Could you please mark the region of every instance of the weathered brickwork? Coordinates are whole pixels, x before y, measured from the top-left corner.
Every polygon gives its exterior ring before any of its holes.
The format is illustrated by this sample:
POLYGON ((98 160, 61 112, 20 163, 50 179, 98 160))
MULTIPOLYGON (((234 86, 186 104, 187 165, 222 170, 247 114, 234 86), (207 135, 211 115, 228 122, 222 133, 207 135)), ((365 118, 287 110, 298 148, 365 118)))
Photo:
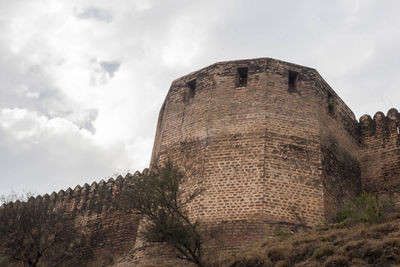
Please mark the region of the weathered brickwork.
MULTIPOLYGON (((363 192, 368 192, 381 197, 390 197, 400 205, 400 115, 396 109, 390 109, 386 116, 381 112, 376 113, 373 119, 367 115, 361 116, 359 123, 350 109, 314 69, 268 58, 261 58, 217 63, 182 77, 173 82, 160 111, 151 162, 157 165, 168 158, 190 170, 190 179, 182 186, 186 190, 203 187, 204 192, 188 206, 190 216, 201 221, 203 226, 217 229, 217 238, 207 241, 206 248, 215 252, 221 249, 235 250, 282 230, 296 230, 311 227, 333 216, 344 204, 363 192)), ((122 267, 156 262, 165 264, 172 260, 172 250, 164 245, 145 244, 137 233, 144 224, 134 214, 123 214, 112 208, 112 203, 102 198, 101 187, 115 193, 135 177, 127 177, 85 186, 38 198, 34 201, 50 201, 55 206, 66 206, 75 219, 76 225, 90 233, 90 245, 77 254, 88 263, 110 251, 114 254, 124 255, 115 266, 122 267), (98 212, 93 212, 93 206, 100 202, 98 212)))
POLYGON ((356 162, 356 151, 359 146, 354 115, 315 70, 271 59, 257 59, 218 63, 174 81, 167 96, 160 113, 152 160, 154 162, 160 157, 171 157, 197 169, 199 173, 197 179, 206 189, 205 193, 192 208, 192 215, 205 221, 249 220, 247 219, 276 222, 304 223, 314 225, 324 219, 328 209, 324 202, 337 205, 360 192, 360 172, 358 166, 354 166, 349 160, 356 162), (238 86, 238 68, 248 68, 246 86, 238 86), (196 79, 196 86, 194 96, 187 100, 188 83, 196 79), (329 114, 328 103, 328 91, 334 101, 334 114, 329 114), (295 87, 289 88, 289 72, 296 72, 295 87), (347 192, 340 192, 335 188, 339 184, 347 192), (299 213, 303 221, 299 222, 299 213))
MULTIPOLYGON (((32 197, 27 201, 36 205, 41 205, 47 208, 48 212, 57 212, 62 209, 63 214, 59 214, 60 218, 72 218, 73 224, 70 229, 79 237, 83 239, 67 258, 64 251, 60 251, 58 255, 47 253, 43 254, 38 266, 104 266, 108 265, 121 255, 130 250, 135 244, 139 220, 138 216, 121 211, 113 207, 113 199, 120 189, 141 173, 136 172, 134 176, 128 174, 125 178, 119 177, 115 180, 111 177, 106 183, 103 179, 100 183, 93 182, 92 185, 76 186, 75 189, 68 188, 66 191, 62 190, 57 193, 54 192, 50 195, 39 196, 35 198, 32 197), (60 257, 63 261, 58 261, 60 257)), ((7 262, 7 266, 23 266, 19 263, 7 262)), ((2 263, 0 256, 0 266, 2 263)))
POLYGON ((275 225, 301 225, 312 226, 334 215, 344 204, 364 191, 379 194, 389 194, 396 199, 400 188, 400 153, 398 124, 399 118, 398 112, 392 109, 386 117, 379 113, 377 118, 361 117, 361 123, 357 122, 353 113, 325 81, 316 70, 268 58, 217 63, 178 79, 173 82, 160 112, 152 158, 152 164, 170 158, 195 170, 197 175, 187 186, 203 186, 206 190, 190 208, 190 214, 201 221, 213 223, 227 222, 232 223, 245 221, 263 225, 242 231, 241 238, 248 237, 253 230, 259 236, 272 233, 275 225), (243 70, 247 70, 246 77, 240 77, 243 70), (246 81, 240 85, 242 78, 246 81))
POLYGON ((393 197, 398 203, 400 200, 400 130, 400 115, 396 109, 390 109, 386 116, 381 112, 377 112, 372 119, 369 115, 365 115, 360 118, 360 129, 363 145, 360 162, 362 173, 362 182, 363 190, 369 192, 379 195, 383 195, 393 197))

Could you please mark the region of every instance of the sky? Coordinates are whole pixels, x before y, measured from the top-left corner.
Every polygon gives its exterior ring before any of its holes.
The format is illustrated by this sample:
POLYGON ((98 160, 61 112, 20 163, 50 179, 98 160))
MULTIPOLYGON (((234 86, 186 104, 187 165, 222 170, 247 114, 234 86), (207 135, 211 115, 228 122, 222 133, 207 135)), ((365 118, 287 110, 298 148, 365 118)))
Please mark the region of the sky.
POLYGON ((378 111, 387 112, 391 107, 400 107, 400 28, 400 1, 379 0, 301 0, 260 1, 256 0, 81 0, 0 0, 0 195, 15 192, 49 193, 118 175, 148 168, 159 110, 171 83, 174 79, 219 61, 265 57, 269 57, 315 68, 354 112, 357 118, 364 114, 374 115, 378 111))

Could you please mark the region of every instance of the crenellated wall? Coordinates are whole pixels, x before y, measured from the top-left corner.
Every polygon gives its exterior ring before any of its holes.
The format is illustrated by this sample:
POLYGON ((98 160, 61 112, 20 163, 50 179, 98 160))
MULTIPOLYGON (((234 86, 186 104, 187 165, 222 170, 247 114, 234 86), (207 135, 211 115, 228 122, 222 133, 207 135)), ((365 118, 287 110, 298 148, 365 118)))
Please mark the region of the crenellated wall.
MULTIPOLYGON (((102 180, 98 183, 94 182, 90 185, 77 186, 73 189, 62 190, 57 193, 55 192, 36 197, 31 197, 28 201, 29 204, 40 204, 50 212, 54 212, 63 211, 59 218, 67 218, 72 219, 74 223, 70 227, 75 229, 80 236, 84 239, 79 247, 73 251, 72 257, 61 263, 57 263, 57 266, 70 266, 77 263, 80 266, 99 266, 108 265, 120 255, 124 254, 135 245, 138 223, 140 218, 136 215, 128 214, 117 209, 113 203, 116 196, 123 186, 129 184, 131 180, 143 174, 137 171, 134 175, 128 174, 124 177, 120 176, 115 179, 111 178, 107 181, 102 180)), ((54 258, 59 257, 64 252, 60 251, 60 255, 43 254, 39 266, 53 266, 54 262, 54 258)), ((17 262, 14 266, 19 266, 17 262)))
MULTIPOLYGON (((400 115, 396 109, 391 109, 386 116, 381 112, 376 113, 373 119, 367 115, 362 116, 358 122, 351 110, 326 82, 315 69, 269 58, 219 62, 174 80, 160 110, 151 160, 151 164, 158 164, 169 158, 190 170, 190 178, 182 185, 185 190, 202 187, 205 191, 188 206, 190 217, 218 229, 218 244, 210 242, 205 245, 213 250, 226 249, 233 250, 252 244, 256 241, 281 230, 293 230, 311 227, 332 217, 347 203, 363 192, 371 193, 381 197, 392 197, 400 206, 400 115)), ((107 264, 107 253, 114 257, 123 256, 115 266, 134 266, 146 263, 167 263, 174 254, 165 246, 150 246, 137 237, 137 233, 144 224, 136 215, 122 213, 113 206, 114 202, 102 193, 109 192, 115 197, 123 186, 142 174, 138 172, 133 175, 82 186, 31 199, 28 201, 44 202, 56 209, 65 208, 68 216, 72 216, 76 228, 87 234, 87 246, 76 252, 81 263, 96 266, 107 264)))
MULTIPOLYGON (((160 112, 152 157, 152 164, 170 158, 194 169, 198 174, 186 187, 205 186, 205 192, 190 208, 190 215, 205 222, 231 224, 230 231, 246 245, 246 240, 255 240, 259 236, 271 234, 282 225, 295 227, 299 225, 312 226, 335 215, 347 203, 363 192, 396 195, 399 189, 399 173, 398 113, 391 109, 389 118, 378 118, 367 127, 361 127, 351 110, 314 69, 269 58, 222 62, 217 63, 177 79, 172 83, 160 112), (244 85, 238 85, 243 69, 247 70, 244 85), (240 225, 243 234, 235 230, 235 225, 240 225)), ((225 236, 225 240, 231 240, 230 236, 225 236)), ((227 242, 233 246, 238 242, 227 242)))
POLYGON ((388 111, 386 116, 381 112, 377 112, 372 119, 369 115, 362 116, 359 121, 360 127, 360 133, 363 146, 361 153, 360 161, 362 176, 362 186, 364 191, 383 196, 388 196, 394 198, 396 202, 400 203, 400 116, 399 112, 393 108, 388 111))

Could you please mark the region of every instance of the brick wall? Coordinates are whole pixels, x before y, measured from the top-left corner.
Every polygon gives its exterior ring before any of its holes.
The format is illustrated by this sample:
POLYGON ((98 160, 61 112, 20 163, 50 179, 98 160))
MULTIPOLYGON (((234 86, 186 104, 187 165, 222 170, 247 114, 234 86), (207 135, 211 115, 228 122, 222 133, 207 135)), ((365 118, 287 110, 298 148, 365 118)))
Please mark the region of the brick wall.
MULTIPOLYGON (((400 205, 400 116, 396 109, 389 110, 387 116, 379 112, 372 118, 366 115, 357 122, 353 113, 317 72, 313 69, 268 58, 261 58, 217 63, 177 79, 171 85, 159 115, 151 162, 157 164, 169 158, 189 169, 189 178, 183 186, 186 191, 200 187, 206 190, 188 206, 190 216, 201 221, 204 227, 217 229, 215 239, 209 239, 205 245, 208 251, 235 250, 252 244, 256 241, 281 230, 294 231, 313 226, 331 217, 346 203, 364 191, 381 196, 390 196, 400 205)), ((47 202, 56 207, 67 207, 67 216, 73 216, 76 228, 88 233, 85 247, 78 251, 76 256, 82 264, 100 265, 107 261, 106 253, 111 253, 114 258, 124 255, 115 266, 127 266, 149 262, 169 262, 173 257, 173 250, 163 245, 154 246, 146 243, 137 235, 138 229, 144 225, 136 215, 120 213, 100 192, 105 191, 115 194, 134 177, 129 175, 124 178, 86 185, 31 200, 47 202)), ((141 175, 138 171, 134 176, 141 175)))
POLYGON ((206 190, 190 207, 190 215, 204 222, 221 223, 250 222, 264 226, 260 228, 251 227, 241 236, 252 236, 251 232, 273 235, 272 225, 300 225, 313 226, 332 214, 361 191, 361 180, 358 160, 360 145, 357 122, 352 112, 314 69, 267 58, 217 63, 178 79, 173 82, 160 112, 152 158, 153 163, 169 158, 189 167, 196 173, 186 187, 201 186, 206 190), (239 68, 248 68, 246 86, 238 86, 239 68), (194 93, 188 84, 192 84, 195 79, 197 84, 194 93))
MULTIPOLYGON (((71 231, 76 232, 81 239, 79 245, 73 250, 71 255, 66 258, 64 250, 54 254, 46 252, 43 255, 38 266, 103 266, 103 264, 110 264, 115 259, 129 250, 135 243, 139 218, 135 215, 122 212, 116 209, 112 200, 111 200, 125 184, 135 177, 128 174, 125 178, 119 177, 115 180, 112 178, 106 182, 102 180, 99 184, 95 182, 90 186, 86 183, 83 187, 77 185, 73 191, 71 188, 49 195, 39 196, 35 198, 30 198, 28 202, 35 205, 41 204, 42 207, 47 207, 48 212, 55 212, 62 211, 63 213, 58 215, 61 221, 64 218, 72 219, 71 231)), ((18 262, 14 263, 7 263, 7 266, 20 266, 18 262)), ((138 171, 135 176, 141 175, 138 171)))
POLYGON ((400 129, 400 115, 396 109, 390 109, 386 116, 381 112, 377 112, 372 119, 369 115, 365 115, 360 118, 360 129, 363 147, 360 163, 361 163, 362 181, 363 190, 381 196, 385 196, 392 197, 400 205, 400 129))

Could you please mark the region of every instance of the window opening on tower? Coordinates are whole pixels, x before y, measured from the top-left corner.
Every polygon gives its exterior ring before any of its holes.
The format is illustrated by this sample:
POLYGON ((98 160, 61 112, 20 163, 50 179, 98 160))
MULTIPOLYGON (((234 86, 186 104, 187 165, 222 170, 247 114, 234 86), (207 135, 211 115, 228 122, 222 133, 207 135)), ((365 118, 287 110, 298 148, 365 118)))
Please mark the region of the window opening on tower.
POLYGON ((328 112, 330 115, 334 115, 336 110, 336 107, 333 95, 332 93, 328 91, 328 112))
POLYGON ((196 86, 196 79, 194 79, 187 83, 187 89, 185 97, 185 100, 188 101, 190 99, 194 98, 195 94, 196 86))
POLYGON ((289 70, 289 71, 288 88, 289 92, 293 92, 297 90, 297 84, 298 76, 298 72, 293 71, 289 70))
POLYGON ((246 67, 242 67, 237 69, 238 77, 237 87, 243 87, 247 85, 248 72, 248 68, 246 67))

